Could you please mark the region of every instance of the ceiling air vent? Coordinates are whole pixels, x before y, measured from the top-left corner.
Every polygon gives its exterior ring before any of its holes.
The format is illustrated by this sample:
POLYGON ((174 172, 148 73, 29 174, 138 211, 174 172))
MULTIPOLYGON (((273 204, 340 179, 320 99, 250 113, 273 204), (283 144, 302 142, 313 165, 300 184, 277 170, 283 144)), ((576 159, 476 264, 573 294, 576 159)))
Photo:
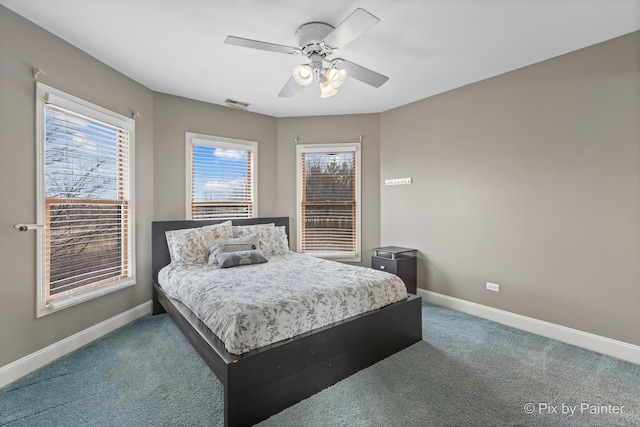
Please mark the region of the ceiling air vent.
POLYGON ((246 103, 234 100, 228 98, 223 101, 227 104, 226 105, 232 108, 243 110, 248 110, 249 103, 246 103))

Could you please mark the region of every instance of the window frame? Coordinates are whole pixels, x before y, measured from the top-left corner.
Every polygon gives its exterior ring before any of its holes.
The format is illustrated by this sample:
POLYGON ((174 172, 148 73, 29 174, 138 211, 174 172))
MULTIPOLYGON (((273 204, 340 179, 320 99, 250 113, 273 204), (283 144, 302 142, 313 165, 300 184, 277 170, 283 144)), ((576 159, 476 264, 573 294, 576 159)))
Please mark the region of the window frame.
POLYGON ((361 143, 357 142, 349 143, 328 143, 296 144, 296 190, 297 234, 297 251, 301 254, 303 245, 302 226, 303 221, 302 214, 302 154, 310 153, 345 152, 355 152, 355 162, 356 166, 355 177, 356 201, 355 199, 356 213, 355 217, 356 223, 356 234, 355 243, 356 249, 354 253, 330 252, 309 252, 305 254, 321 258, 335 260, 345 262, 361 262, 362 258, 361 249, 361 175, 362 171, 361 154, 361 143))
POLYGON ((136 284, 135 206, 135 120, 114 112, 62 91, 36 81, 36 138, 36 219, 38 224, 46 224, 47 218, 46 210, 49 204, 46 195, 45 172, 45 162, 46 127, 45 121, 47 98, 53 104, 81 115, 125 129, 129 132, 129 150, 128 191, 129 197, 126 201, 128 219, 121 229, 128 237, 124 250, 128 272, 128 276, 110 283, 85 285, 72 290, 65 296, 61 296, 48 301, 50 297, 49 284, 47 280, 47 250, 48 230, 44 229, 37 230, 36 269, 36 317, 38 318, 82 303, 136 284))
MULTIPOLYGON (((252 218, 258 217, 258 143, 253 141, 235 139, 190 132, 186 132, 185 140, 186 144, 186 172, 185 176, 186 186, 186 191, 185 218, 188 220, 197 220, 192 217, 193 175, 192 164, 194 145, 225 149, 251 151, 251 183, 250 183, 252 203, 252 218)), ((225 218, 217 217, 214 219, 229 219, 240 218, 231 216, 225 218)))

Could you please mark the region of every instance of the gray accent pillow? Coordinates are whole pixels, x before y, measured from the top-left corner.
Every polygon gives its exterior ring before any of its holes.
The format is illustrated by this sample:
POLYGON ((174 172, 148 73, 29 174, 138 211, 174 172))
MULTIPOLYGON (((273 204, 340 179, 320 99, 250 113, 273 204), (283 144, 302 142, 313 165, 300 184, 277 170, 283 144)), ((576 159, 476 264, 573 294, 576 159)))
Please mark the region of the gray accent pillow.
POLYGON ((250 251, 223 252, 216 255, 216 259, 221 268, 225 268, 245 265, 258 264, 268 262, 260 250, 248 250, 250 251))
POLYGON ((208 266, 213 266, 218 264, 216 257, 219 253, 228 252, 247 251, 261 249, 258 245, 259 241, 259 236, 256 234, 245 236, 244 237, 215 240, 207 243, 207 247, 209 252, 208 259, 208 266))

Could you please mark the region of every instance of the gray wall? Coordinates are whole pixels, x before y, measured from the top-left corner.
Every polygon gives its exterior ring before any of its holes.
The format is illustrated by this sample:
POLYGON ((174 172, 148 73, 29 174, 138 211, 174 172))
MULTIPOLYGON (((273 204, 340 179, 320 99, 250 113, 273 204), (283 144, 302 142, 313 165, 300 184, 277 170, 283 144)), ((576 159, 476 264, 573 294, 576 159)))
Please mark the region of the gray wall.
POLYGON ((412 176, 415 184, 381 188, 381 243, 416 247, 420 250, 419 287, 432 291, 635 344, 640 345, 640 117, 640 33, 635 33, 383 113, 381 117, 381 179, 412 176), (501 284, 500 294, 483 290, 487 281, 501 284))
POLYGON ((294 251, 297 247, 296 171, 296 152, 295 137, 299 138, 299 144, 322 143, 357 142, 362 135, 361 156, 361 205, 362 261, 360 265, 370 266, 371 248, 378 246, 380 242, 380 174, 380 130, 378 113, 358 115, 306 117, 283 118, 278 119, 278 144, 277 149, 278 171, 277 177, 278 187, 278 213, 290 217, 291 239, 291 246, 294 251))
POLYGON ((303 143, 356 142, 362 135, 363 265, 369 265, 370 249, 381 244, 417 247, 420 252, 419 287, 639 345, 640 253, 640 32, 380 114, 279 119, 150 91, 0 5, 0 200, 0 292, 0 367, 150 300, 150 221, 185 218, 185 131, 259 142, 259 215, 290 215, 295 250, 295 136, 303 143), (35 320, 35 234, 16 232, 14 223, 35 221, 35 117, 33 67, 45 69, 42 82, 127 116, 138 110, 143 116, 136 120, 136 214, 137 286, 35 320), (384 187, 383 179, 413 176, 413 185, 384 187), (486 280, 502 284, 500 294, 483 290, 486 280))
POLYGON ((277 119, 269 116, 234 109, 170 95, 155 93, 154 98, 154 171, 155 195, 154 220, 174 220, 185 219, 186 189, 186 149, 185 134, 188 132, 258 142, 258 215, 263 216, 273 216, 277 214, 277 200, 278 196, 277 179, 277 119))
POLYGON ((145 302, 151 298, 150 275, 150 225, 153 215, 153 92, 131 80, 0 5, 0 198, 2 205, 0 212, 0 350, 0 367, 145 302), (35 269, 36 263, 35 233, 20 233, 12 227, 17 223, 34 223, 36 216, 36 204, 35 85, 32 74, 33 67, 40 67, 47 72, 39 81, 126 116, 131 116, 132 110, 139 111, 143 117, 136 120, 135 148, 136 186, 136 225, 137 285, 38 319, 35 318, 36 287, 35 269))

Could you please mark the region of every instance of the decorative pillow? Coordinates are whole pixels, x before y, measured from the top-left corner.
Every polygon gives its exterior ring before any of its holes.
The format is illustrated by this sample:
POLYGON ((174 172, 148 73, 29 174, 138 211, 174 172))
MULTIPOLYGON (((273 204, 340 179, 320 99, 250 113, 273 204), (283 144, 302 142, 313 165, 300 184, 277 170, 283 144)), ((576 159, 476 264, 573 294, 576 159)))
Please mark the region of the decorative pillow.
POLYGON ((215 240, 223 239, 227 239, 233 237, 232 226, 232 222, 229 220, 221 223, 212 225, 204 226, 200 228, 203 238, 205 242, 209 242, 215 240))
POLYGON ((199 228, 191 228, 189 229, 174 230, 166 231, 165 233, 172 264, 185 265, 206 264, 207 260, 207 253, 205 243, 199 228))
POLYGON ((226 221, 221 223, 202 227, 177 230, 171 230, 165 232, 166 237, 172 264, 183 265, 203 265, 207 264, 208 256, 206 241, 230 238, 232 234, 231 221, 226 221))
POLYGON ((207 243, 208 251, 208 265, 212 266, 217 264, 216 255, 225 252, 230 252, 254 250, 259 249, 258 242, 259 244, 259 238, 257 234, 254 234, 243 237, 226 239, 222 240, 217 240, 207 243))
POLYGON ((226 252, 217 254, 216 258, 221 268, 233 267, 236 266, 256 264, 268 262, 266 258, 265 258, 260 250, 252 250, 248 251, 226 252))
POLYGON ((242 226, 232 226, 233 237, 241 237, 253 234, 257 234, 259 229, 267 227, 270 228, 275 227, 275 223, 267 223, 265 224, 246 225, 242 226))
POLYGON ((288 238, 287 240, 286 228, 283 226, 278 226, 276 227, 265 227, 258 229, 259 243, 260 248, 265 256, 281 255, 285 254, 289 251, 288 238))

